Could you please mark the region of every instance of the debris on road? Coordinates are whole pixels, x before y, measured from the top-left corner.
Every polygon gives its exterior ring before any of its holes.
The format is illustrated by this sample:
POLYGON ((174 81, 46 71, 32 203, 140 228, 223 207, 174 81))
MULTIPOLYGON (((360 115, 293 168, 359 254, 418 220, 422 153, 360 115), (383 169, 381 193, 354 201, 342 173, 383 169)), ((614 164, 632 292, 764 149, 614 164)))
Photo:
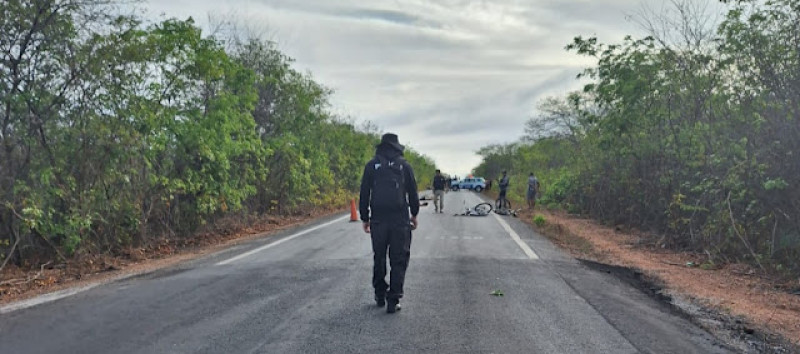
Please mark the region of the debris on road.
POLYGON ((491 292, 490 295, 497 296, 504 296, 504 295, 503 291, 498 289, 491 292))

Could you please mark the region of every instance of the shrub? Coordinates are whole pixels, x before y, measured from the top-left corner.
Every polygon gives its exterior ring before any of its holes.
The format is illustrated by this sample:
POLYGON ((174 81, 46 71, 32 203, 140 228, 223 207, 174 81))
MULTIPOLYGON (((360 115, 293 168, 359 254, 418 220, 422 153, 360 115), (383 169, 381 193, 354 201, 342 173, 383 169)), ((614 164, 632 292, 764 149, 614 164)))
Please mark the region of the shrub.
POLYGON ((543 215, 537 215, 533 217, 533 222, 536 226, 541 227, 545 225, 546 221, 543 215))

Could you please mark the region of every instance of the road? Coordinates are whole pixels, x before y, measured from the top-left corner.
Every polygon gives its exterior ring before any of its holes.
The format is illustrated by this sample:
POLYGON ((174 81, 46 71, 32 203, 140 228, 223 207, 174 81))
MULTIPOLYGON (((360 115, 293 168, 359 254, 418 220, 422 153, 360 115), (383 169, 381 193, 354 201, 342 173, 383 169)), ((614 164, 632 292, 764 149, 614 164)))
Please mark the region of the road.
POLYGON ((414 233, 402 312, 390 315, 373 303, 371 285, 371 251, 368 236, 361 231, 359 223, 349 223, 344 214, 236 247, 168 269, 99 286, 59 300, 0 314, 0 353, 376 353, 727 353, 711 336, 642 293, 610 275, 588 268, 560 251, 516 219, 507 216, 457 217, 452 214, 481 200, 473 192, 463 191, 446 194, 446 214, 434 214, 431 205, 420 210, 420 227, 414 233), (504 297, 490 296, 493 290, 502 290, 504 297))

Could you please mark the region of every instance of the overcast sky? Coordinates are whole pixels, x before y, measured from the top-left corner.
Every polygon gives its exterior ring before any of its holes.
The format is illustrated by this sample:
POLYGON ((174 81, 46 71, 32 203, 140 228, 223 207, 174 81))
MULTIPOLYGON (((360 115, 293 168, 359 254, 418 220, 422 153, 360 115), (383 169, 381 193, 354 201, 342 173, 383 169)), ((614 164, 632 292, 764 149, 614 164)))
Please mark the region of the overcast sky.
POLYGON ((151 18, 191 16, 206 29, 209 14, 233 14, 244 23, 257 27, 278 43, 280 49, 296 60, 296 68, 311 73, 317 81, 335 90, 332 103, 336 112, 362 121, 369 120, 384 131, 398 133, 401 142, 432 158, 443 172, 463 176, 481 161, 475 150, 488 144, 514 142, 524 135, 524 123, 535 114, 535 103, 548 96, 560 96, 580 87, 574 76, 593 62, 562 49, 577 35, 596 36, 604 43, 619 42, 627 34, 641 34, 642 30, 628 18, 642 10, 642 6, 661 7, 663 0, 423 0, 151 0, 145 3, 151 18))

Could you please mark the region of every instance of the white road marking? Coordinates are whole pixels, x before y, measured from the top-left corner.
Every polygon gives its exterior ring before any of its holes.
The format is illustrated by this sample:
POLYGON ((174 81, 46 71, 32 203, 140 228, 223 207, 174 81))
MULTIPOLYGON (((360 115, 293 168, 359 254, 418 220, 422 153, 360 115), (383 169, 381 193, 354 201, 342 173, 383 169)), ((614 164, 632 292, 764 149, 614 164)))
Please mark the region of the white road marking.
POLYGON ((536 253, 523 241, 521 239, 517 233, 512 229, 508 223, 496 214, 492 214, 495 218, 508 233, 511 237, 518 245, 529 258, 533 260, 539 259, 536 253))
POLYGON ((479 236, 434 236, 414 236, 414 239, 419 240, 483 240, 484 238, 485 237, 479 236))
POLYGON ((220 262, 216 263, 216 265, 226 265, 249 256, 254 254, 265 250, 298 237, 317 230, 338 222, 351 216, 347 215, 299 232, 272 243, 265 245, 241 254, 220 262))
POLYGON ((93 284, 83 287, 63 290, 40 296, 1 307, 0 308, 0 314, 2 314, 31 307, 41 304, 54 301, 60 299, 71 296, 76 294, 93 288, 100 284, 93 284))
POLYGON ((28 308, 61 299, 81 293, 99 286, 104 285, 134 277, 149 272, 139 272, 135 273, 130 273, 114 277, 88 285, 56 291, 25 300, 20 301, 0 307, 0 314, 10 313, 11 312, 28 308))

